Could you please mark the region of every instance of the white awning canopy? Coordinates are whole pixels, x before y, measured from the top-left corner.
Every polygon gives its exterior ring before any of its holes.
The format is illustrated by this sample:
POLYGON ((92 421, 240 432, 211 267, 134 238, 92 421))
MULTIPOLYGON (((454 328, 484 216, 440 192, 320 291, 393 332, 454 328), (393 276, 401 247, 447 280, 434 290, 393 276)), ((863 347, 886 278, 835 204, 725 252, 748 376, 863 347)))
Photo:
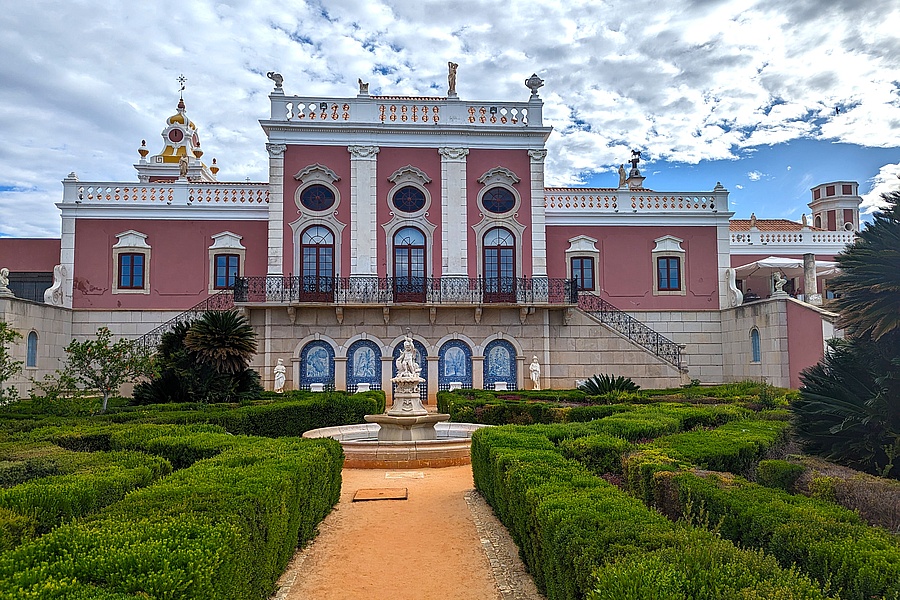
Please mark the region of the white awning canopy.
MULTIPOLYGON (((801 259, 772 256, 734 268, 737 278, 753 276, 765 276, 780 272, 787 276, 799 276, 803 274, 803 260, 801 259)), ((816 260, 816 267, 817 276, 832 276, 838 272, 837 263, 833 261, 816 260)))

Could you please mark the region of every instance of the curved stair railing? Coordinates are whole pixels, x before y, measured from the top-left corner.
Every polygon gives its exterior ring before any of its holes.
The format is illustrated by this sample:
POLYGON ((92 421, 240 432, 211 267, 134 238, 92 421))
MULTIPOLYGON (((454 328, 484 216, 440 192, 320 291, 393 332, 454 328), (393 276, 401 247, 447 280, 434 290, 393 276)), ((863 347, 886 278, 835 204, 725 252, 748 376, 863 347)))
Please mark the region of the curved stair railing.
POLYGON ((202 313, 210 311, 226 311, 234 308, 234 302, 232 290, 224 290, 206 298, 201 302, 150 331, 136 340, 134 345, 151 352, 155 351, 161 340, 161 337, 179 323, 191 321, 199 317, 202 313))
POLYGON ((602 298, 588 292, 580 291, 578 295, 578 305, 580 309, 598 318, 601 322, 627 338, 683 372, 687 369, 682 366, 682 353, 683 347, 655 331, 627 313, 617 308, 602 298))

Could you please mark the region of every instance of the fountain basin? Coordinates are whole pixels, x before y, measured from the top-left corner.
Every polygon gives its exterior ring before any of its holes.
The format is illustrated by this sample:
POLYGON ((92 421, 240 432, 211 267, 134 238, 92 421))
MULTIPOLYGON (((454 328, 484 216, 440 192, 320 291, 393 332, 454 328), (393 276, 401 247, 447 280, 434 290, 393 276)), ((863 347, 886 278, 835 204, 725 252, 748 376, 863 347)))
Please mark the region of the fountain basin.
POLYGON ((381 425, 372 423, 323 428, 311 430, 303 434, 303 438, 331 438, 340 442, 345 455, 344 468, 400 469, 445 467, 471 464, 470 449, 472 431, 489 425, 480 424, 439 422, 434 425, 435 439, 396 441, 378 441, 378 434, 381 425))

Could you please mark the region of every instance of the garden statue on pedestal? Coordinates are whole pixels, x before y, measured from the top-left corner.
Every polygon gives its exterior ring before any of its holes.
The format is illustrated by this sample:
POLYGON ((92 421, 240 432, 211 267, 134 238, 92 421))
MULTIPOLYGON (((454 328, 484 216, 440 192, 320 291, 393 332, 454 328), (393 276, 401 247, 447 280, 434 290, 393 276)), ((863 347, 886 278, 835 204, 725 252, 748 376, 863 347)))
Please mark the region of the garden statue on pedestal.
POLYGON ((541 367, 539 362, 537 356, 534 356, 529 368, 531 381, 532 381, 534 390, 541 390, 540 383, 541 367))
POLYGON ((286 370, 283 359, 279 358, 274 369, 274 391, 279 394, 283 393, 286 378, 285 376, 286 370))

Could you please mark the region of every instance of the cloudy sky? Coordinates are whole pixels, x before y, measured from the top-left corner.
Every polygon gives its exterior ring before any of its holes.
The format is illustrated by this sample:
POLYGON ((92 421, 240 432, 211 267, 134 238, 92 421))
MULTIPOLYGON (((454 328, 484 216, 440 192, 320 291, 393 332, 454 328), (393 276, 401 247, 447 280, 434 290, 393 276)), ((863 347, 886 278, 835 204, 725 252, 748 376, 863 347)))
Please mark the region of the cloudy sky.
POLYGON ((831 180, 858 180, 870 211, 882 192, 900 187, 900 5, 894 0, 714 0, 552 1, 396 0, 120 2, 31 0, 4 3, 0 24, 0 235, 30 237, 58 236, 62 177, 74 170, 82 181, 135 181, 136 149, 144 138, 154 153, 160 150, 162 124, 178 102, 178 74, 188 77, 185 95, 189 116, 198 124, 206 158, 218 157, 220 180, 266 179, 265 137, 256 120, 268 115, 269 69, 284 74, 286 94, 355 96, 357 77, 370 82, 373 94, 442 95, 446 90, 446 61, 459 62, 458 89, 461 99, 510 101, 528 99, 523 80, 535 71, 543 78, 544 120, 555 128, 549 142, 548 184, 615 186, 614 169, 637 147, 650 159, 643 166, 647 187, 663 191, 709 191, 719 180, 730 190, 735 215, 800 219, 813 185, 831 180))

